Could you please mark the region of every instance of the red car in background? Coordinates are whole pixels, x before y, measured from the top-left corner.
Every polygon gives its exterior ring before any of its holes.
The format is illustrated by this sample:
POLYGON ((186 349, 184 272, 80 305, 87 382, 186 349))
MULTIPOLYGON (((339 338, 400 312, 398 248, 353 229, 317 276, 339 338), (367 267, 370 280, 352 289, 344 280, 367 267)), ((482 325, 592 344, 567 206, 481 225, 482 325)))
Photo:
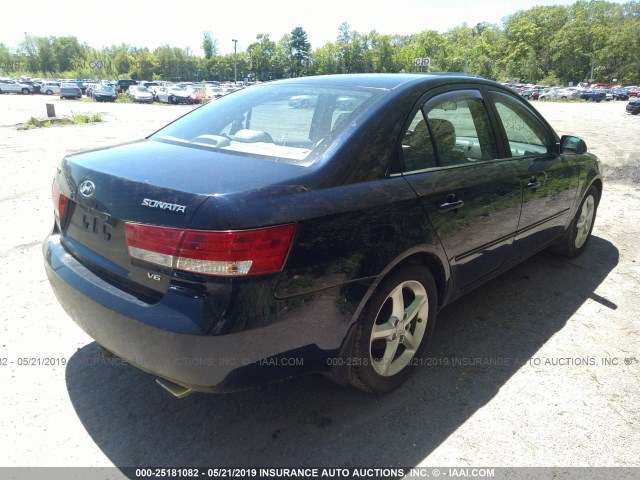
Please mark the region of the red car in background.
POLYGON ((203 90, 202 88, 199 88, 191 86, 186 88, 188 92, 191 105, 192 104, 198 104, 202 103, 202 99, 206 97, 206 95, 203 90))
POLYGON ((640 96, 640 87, 636 86, 637 87, 633 87, 628 90, 628 93, 630 97, 636 97, 640 96))

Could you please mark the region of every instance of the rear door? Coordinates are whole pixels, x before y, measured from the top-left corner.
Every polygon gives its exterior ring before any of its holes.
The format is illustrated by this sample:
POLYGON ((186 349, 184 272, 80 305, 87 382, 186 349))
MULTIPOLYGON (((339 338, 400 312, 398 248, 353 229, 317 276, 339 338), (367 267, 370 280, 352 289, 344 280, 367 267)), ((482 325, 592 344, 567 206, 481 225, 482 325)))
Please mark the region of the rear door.
POLYGON ((516 167, 523 185, 523 207, 513 247, 508 260, 516 259, 540 248, 562 234, 569 220, 569 213, 577 193, 579 178, 579 169, 571 160, 564 158, 556 153, 556 137, 539 117, 523 102, 504 93, 490 92, 499 120, 498 128, 505 142, 507 160, 516 167))
POLYGON ((469 89, 436 95, 414 114, 405 134, 401 146, 405 177, 419 197, 430 221, 433 225, 446 252, 457 287, 462 289, 501 267, 505 262, 517 228, 521 205, 521 183, 518 172, 511 161, 498 158, 497 144, 486 107, 480 91, 469 89))

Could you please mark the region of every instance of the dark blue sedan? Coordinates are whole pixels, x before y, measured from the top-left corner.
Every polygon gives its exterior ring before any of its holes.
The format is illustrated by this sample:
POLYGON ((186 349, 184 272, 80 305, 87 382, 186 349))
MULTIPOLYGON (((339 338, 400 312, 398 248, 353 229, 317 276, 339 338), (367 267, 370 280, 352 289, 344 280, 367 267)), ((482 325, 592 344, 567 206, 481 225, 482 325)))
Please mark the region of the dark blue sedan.
POLYGON ((601 102, 602 100, 606 100, 606 93, 602 91, 590 90, 586 91, 585 91, 580 94, 580 99, 581 99, 594 102, 601 102))
POLYGON ((438 311, 455 299, 546 247, 573 258, 587 247, 603 186, 599 163, 581 138, 558 135, 530 104, 509 89, 480 78, 451 74, 380 74, 297 78, 247 88, 197 109, 143 140, 65 157, 53 181, 54 227, 43 246, 47 274, 57 297, 72 319, 104 348, 157 377, 160 384, 179 397, 194 391, 227 391, 308 372, 324 372, 338 382, 379 394, 397 388, 413 370, 433 331, 438 311), (289 108, 292 97, 315 98, 308 108, 289 108))

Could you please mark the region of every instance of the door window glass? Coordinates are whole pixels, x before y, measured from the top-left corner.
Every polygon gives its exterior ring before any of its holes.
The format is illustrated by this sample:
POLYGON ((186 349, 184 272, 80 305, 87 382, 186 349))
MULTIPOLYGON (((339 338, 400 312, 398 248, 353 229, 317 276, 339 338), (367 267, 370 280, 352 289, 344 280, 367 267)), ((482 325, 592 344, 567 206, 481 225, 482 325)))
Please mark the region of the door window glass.
POLYGON ((492 92, 492 96, 499 116, 505 131, 512 157, 522 157, 532 155, 543 155, 547 153, 550 140, 546 130, 529 110, 508 96, 496 92, 492 92))
POLYGON ((414 117, 409 126, 403 138, 402 145, 402 152, 404 163, 405 171, 414 171, 437 166, 432 142, 429 130, 421 110, 419 110, 414 117))
POLYGON ((493 159, 497 157, 496 144, 486 109, 479 91, 459 91, 440 95, 429 101, 424 108, 424 112, 418 111, 411 122, 402 141, 402 154, 406 171, 412 171, 440 166, 449 166, 493 159))
POLYGON ((441 95, 428 102, 425 108, 428 125, 434 141, 439 166, 446 166, 462 164, 496 158, 496 145, 493 133, 485 106, 479 92, 473 91, 459 91, 441 95))

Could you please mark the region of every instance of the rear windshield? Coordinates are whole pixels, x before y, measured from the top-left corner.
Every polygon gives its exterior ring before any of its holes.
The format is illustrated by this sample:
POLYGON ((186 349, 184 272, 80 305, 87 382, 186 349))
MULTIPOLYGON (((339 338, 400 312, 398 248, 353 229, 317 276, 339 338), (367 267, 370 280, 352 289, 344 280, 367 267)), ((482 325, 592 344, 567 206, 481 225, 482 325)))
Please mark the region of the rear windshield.
POLYGON ((252 86, 214 101, 175 121, 149 138, 156 140, 174 142, 196 147, 259 157, 268 160, 309 167, 328 147, 342 130, 352 122, 359 113, 383 93, 379 90, 287 84, 252 86))

